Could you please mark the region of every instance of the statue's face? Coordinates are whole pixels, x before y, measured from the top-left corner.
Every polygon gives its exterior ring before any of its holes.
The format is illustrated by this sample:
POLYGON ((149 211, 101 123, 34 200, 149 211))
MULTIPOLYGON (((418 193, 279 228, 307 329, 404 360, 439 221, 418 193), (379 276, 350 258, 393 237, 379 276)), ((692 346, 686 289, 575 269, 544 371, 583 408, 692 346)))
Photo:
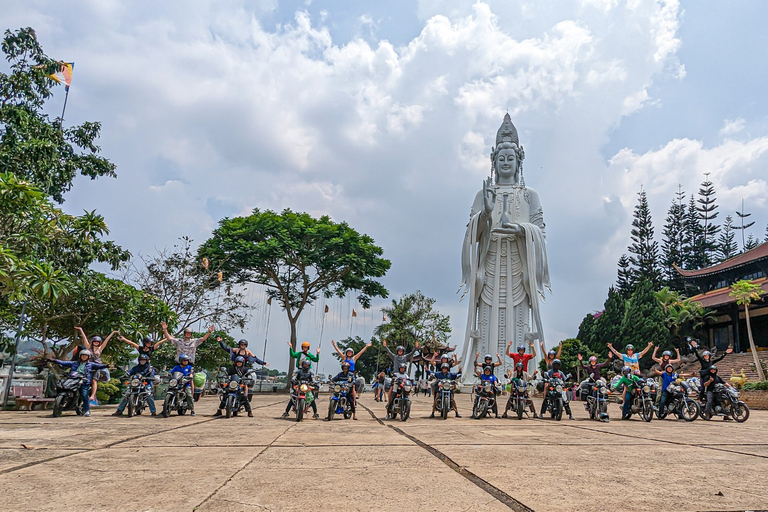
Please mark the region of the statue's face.
POLYGON ((501 149, 496 158, 496 168, 499 178, 506 178, 506 179, 514 177, 517 172, 518 166, 518 162, 516 152, 512 149, 501 149))

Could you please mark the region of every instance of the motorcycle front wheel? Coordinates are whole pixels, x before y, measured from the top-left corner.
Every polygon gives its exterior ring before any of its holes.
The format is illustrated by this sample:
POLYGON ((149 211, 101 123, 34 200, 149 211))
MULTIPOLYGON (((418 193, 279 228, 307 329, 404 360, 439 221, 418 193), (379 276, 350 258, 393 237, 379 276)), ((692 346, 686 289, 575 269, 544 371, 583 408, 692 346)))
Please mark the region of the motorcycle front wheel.
POLYGON ((442 400, 441 407, 441 417, 443 420, 447 419, 449 410, 449 406, 445 405, 445 400, 442 400))
POLYGON ((405 421, 409 418, 410 412, 410 401, 405 401, 401 407, 400 413, 401 421, 405 421))
POLYGON ((485 401, 481 401, 478 406, 478 412, 477 419, 479 419, 483 418, 487 415, 488 407, 488 403, 485 401))
POLYGON ((640 410, 640 414, 642 419, 647 422, 651 422, 653 418, 653 406, 651 400, 645 400, 640 410))
POLYGON ((336 410, 335 399, 331 399, 329 402, 329 405, 327 419, 330 422, 333 418, 336 410))
POLYGON ((63 393, 58 395, 57 394, 54 404, 52 416, 57 417, 61 416, 64 406, 64 402, 66 397, 63 393))
POLYGON ((690 400, 685 402, 680 405, 680 415, 685 421, 689 422, 693 421, 699 417, 701 411, 699 405, 694 401, 690 400))
POLYGON ((742 401, 738 401, 733 404, 732 409, 732 413, 733 419, 737 422, 741 423, 746 421, 749 417, 750 413, 749 407, 742 401))
POLYGON ((127 414, 129 418, 134 416, 134 408, 133 397, 129 397, 127 405, 127 414))
POLYGON ((563 401, 559 400, 553 405, 552 410, 552 417, 558 421, 561 421, 563 412, 563 407, 562 402, 563 401))
POLYGON ((522 399, 518 399, 517 402, 517 416, 518 420, 522 420, 522 419, 524 412, 524 400, 522 399))
POLYGON ((234 405, 234 398, 231 394, 227 398, 225 406, 225 410, 226 418, 231 418, 233 413, 234 405))
POLYGON ((302 421, 305 407, 305 399, 301 398, 303 399, 299 399, 296 408, 296 422, 298 422, 302 421))
POLYGON ((163 418, 167 418, 170 416, 171 408, 171 404, 173 399, 171 394, 168 394, 163 404, 162 413, 163 418))

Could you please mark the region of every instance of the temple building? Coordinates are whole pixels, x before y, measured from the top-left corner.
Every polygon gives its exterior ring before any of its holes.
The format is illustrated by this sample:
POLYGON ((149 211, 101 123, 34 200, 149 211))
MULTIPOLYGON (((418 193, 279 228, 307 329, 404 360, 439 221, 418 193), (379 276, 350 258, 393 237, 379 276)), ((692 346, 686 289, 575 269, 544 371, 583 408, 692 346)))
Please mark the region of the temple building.
POLYGON ((710 347, 715 347, 719 350, 725 350, 730 344, 736 353, 749 351, 749 343, 743 306, 738 306, 735 299, 729 296, 731 284, 742 279, 755 281, 767 293, 750 304, 749 310, 754 341, 759 351, 761 346, 768 351, 768 243, 763 243, 758 247, 712 266, 697 270, 676 269, 682 277, 687 295, 707 308, 713 309, 716 319, 704 326, 706 334, 702 342, 708 341, 710 347))

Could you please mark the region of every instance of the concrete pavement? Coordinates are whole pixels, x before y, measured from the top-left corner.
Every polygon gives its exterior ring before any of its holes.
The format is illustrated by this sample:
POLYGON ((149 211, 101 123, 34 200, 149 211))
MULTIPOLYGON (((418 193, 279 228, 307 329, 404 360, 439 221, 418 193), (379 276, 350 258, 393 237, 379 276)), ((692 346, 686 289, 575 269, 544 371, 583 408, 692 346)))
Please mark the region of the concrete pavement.
MULTIPOLYGON (((408 422, 384 421, 384 407, 367 394, 360 400, 359 420, 305 421, 300 423, 279 419, 287 401, 286 395, 265 394, 253 396, 254 418, 211 418, 219 400, 204 397, 197 405, 198 416, 113 418, 114 407, 95 408, 91 419, 68 414, 56 420, 44 412, 0 412, 0 510, 242 511, 261 510, 509 510, 564 511, 597 510, 727 510, 768 509, 768 489, 763 485, 768 469, 768 412, 754 411, 747 423, 657 420, 647 424, 637 420, 600 423, 589 421, 580 403, 573 404, 576 420, 469 419, 469 395, 458 395, 462 419, 427 419, 432 401, 424 396, 414 398, 412 418, 408 422), (701 468, 709 468, 711 476, 701 479, 701 468)), ((327 394, 320 396, 320 412, 326 408, 327 394)), ((617 405, 608 410, 613 418, 620 417, 617 405)))

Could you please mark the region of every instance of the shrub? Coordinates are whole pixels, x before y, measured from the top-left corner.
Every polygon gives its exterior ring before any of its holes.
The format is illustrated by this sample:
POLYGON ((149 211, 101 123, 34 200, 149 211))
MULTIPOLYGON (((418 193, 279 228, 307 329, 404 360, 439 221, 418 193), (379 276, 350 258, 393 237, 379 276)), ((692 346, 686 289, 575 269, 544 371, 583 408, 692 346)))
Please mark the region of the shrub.
POLYGON ((746 390, 768 390, 768 380, 764 381, 756 382, 749 382, 744 384, 743 389, 746 390))

